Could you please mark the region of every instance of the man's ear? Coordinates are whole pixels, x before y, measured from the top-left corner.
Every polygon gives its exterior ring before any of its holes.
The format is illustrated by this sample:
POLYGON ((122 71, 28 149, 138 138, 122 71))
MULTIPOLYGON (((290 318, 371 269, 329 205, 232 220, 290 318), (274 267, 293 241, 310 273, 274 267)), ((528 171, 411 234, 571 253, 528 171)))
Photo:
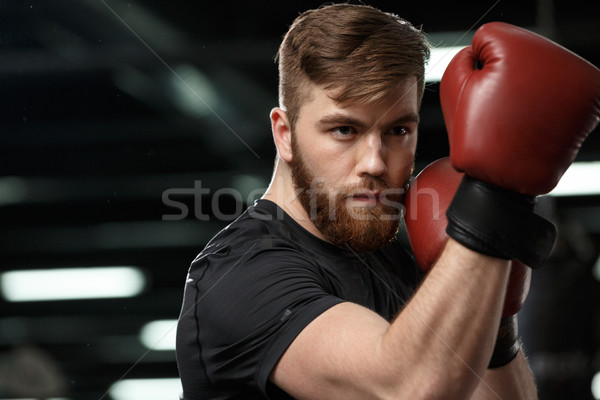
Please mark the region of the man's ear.
POLYGON ((287 115, 283 109, 276 107, 271 110, 270 116, 273 136, 276 147, 278 151, 278 155, 285 161, 289 163, 292 159, 291 138, 291 130, 287 115))

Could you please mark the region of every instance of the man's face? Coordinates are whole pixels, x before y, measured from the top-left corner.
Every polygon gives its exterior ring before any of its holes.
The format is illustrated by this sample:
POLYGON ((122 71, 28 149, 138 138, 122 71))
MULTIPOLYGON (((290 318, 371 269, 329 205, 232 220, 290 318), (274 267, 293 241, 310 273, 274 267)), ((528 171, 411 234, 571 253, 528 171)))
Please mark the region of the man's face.
POLYGON ((337 245, 347 244, 356 251, 367 251, 380 248, 395 236, 402 214, 402 200, 413 170, 417 139, 418 111, 416 80, 412 79, 402 84, 386 101, 376 104, 359 104, 342 106, 331 99, 322 88, 313 87, 310 99, 302 107, 292 137, 293 160, 289 163, 300 202, 316 227, 329 241, 337 245))

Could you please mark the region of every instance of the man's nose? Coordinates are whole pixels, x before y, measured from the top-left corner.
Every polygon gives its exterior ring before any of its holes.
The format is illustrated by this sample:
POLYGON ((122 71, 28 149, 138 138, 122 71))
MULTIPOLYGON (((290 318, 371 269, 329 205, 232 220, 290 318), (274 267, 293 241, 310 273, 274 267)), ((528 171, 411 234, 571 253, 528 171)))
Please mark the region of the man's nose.
POLYGON ((370 132, 362 138, 362 139, 358 144, 359 148, 357 150, 357 175, 361 177, 367 175, 378 177, 384 175, 387 171, 387 166, 385 160, 386 149, 381 137, 377 132, 370 132))

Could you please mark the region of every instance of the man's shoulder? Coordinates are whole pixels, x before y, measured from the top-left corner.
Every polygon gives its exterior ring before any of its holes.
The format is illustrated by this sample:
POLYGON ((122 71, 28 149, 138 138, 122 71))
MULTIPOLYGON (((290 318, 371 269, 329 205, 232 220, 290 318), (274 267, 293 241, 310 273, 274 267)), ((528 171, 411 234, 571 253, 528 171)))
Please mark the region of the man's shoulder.
POLYGON ((269 250, 276 250, 280 252, 288 250, 299 250, 298 244, 290 234, 289 217, 277 212, 280 210, 274 203, 262 201, 249 207, 234 221, 225 227, 212 238, 194 261, 194 264, 208 257, 215 258, 233 257, 238 258, 245 256, 245 258, 258 252, 269 252, 269 250))
POLYGON ((229 224, 213 237, 211 242, 234 241, 242 241, 255 240, 264 236, 281 236, 282 228, 286 223, 287 217, 276 204, 269 201, 260 200, 248 207, 238 218, 229 224))

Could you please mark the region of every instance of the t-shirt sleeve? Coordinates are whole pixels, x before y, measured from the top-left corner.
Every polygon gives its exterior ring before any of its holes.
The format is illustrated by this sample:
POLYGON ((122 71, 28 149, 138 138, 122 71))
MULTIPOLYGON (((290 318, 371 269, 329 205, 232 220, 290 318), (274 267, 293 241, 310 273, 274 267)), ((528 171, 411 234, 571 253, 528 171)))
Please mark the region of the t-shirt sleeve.
POLYGON ((268 377, 281 356, 299 333, 315 318, 329 308, 344 301, 328 293, 326 280, 318 268, 312 264, 301 252, 287 245, 274 243, 270 240, 256 240, 242 245, 223 248, 218 253, 196 260, 190 274, 196 298, 194 308, 201 356, 209 380, 220 385, 244 383, 255 387, 265 394, 268 377))

